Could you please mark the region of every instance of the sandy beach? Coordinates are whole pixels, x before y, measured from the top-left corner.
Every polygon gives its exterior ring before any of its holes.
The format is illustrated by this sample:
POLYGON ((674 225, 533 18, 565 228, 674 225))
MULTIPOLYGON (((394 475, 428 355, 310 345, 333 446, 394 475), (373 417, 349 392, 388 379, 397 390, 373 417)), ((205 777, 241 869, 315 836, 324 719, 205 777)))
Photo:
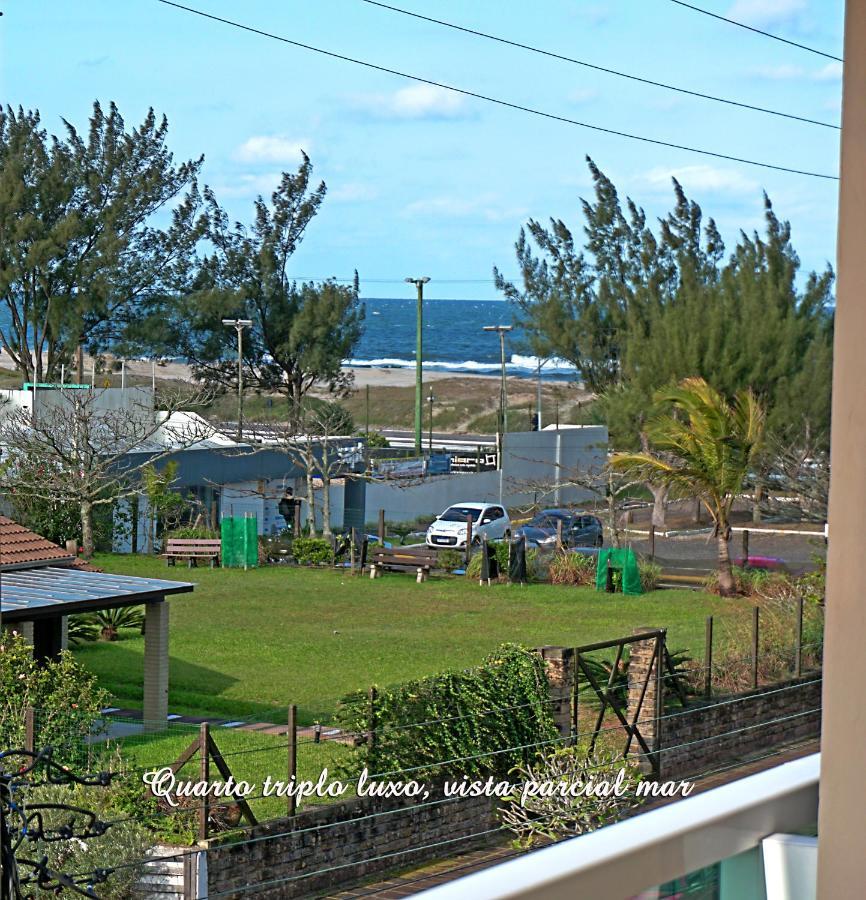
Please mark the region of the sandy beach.
MULTIPOLYGON (((374 387, 409 387, 415 385, 415 369, 406 368, 344 367, 344 370, 353 372, 355 388, 374 387)), ((158 380, 180 381, 187 382, 191 381, 191 367, 183 363, 173 361, 157 362, 155 367, 150 360, 127 360, 125 368, 127 375, 137 378, 150 378, 154 372, 158 380)), ((458 373, 438 370, 424 370, 424 382, 429 383, 452 379, 456 377, 476 379, 487 381, 498 379, 499 375, 458 373)), ((0 348, 0 368, 13 370, 15 366, 8 354, 0 348)), ((93 361, 91 357, 85 355, 85 382, 90 384, 93 361)), ((74 382, 77 378, 74 368, 66 371, 65 382, 74 382)), ((119 372, 113 371, 111 375, 112 386, 119 386, 119 372)), ((101 385, 108 374, 97 374, 96 383, 101 385)), ((509 376, 510 381, 515 376, 509 376)))

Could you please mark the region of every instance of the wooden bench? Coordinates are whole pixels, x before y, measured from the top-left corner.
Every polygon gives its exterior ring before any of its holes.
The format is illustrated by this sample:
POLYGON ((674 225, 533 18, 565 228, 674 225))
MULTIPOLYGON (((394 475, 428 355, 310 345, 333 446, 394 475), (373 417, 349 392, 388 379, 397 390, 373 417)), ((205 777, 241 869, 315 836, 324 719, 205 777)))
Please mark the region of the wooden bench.
POLYGON ((199 559, 208 559, 211 567, 220 562, 221 548, 221 541, 217 539, 171 539, 167 540, 165 549, 162 555, 166 557, 168 566, 175 565, 177 559, 186 559, 189 567, 194 567, 199 559))
POLYGON ((429 576, 430 570, 438 565, 438 560, 435 554, 414 552, 410 550, 375 548, 371 552, 370 571, 370 578, 377 578, 383 570, 406 572, 416 571, 416 582, 426 581, 429 576))

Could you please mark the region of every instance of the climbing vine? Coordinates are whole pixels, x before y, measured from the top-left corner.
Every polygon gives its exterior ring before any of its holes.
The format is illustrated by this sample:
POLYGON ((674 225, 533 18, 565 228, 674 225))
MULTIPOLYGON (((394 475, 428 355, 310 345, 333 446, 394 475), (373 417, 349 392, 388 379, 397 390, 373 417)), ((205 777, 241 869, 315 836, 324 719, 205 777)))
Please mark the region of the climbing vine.
POLYGON ((406 777, 424 781, 446 776, 506 775, 515 766, 528 764, 559 735, 552 719, 548 684, 542 659, 530 650, 511 644, 504 644, 478 666, 458 672, 446 672, 376 691, 373 696, 358 691, 342 699, 338 716, 341 727, 362 737, 349 766, 357 774, 364 766, 377 775, 422 767, 406 777))

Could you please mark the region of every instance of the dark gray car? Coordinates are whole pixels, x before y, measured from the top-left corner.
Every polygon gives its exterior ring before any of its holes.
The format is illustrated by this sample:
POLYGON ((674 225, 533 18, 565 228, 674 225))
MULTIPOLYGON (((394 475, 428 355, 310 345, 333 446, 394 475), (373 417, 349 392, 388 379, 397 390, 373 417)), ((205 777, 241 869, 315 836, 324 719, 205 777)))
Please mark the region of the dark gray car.
POLYGON ((564 547, 601 547, 603 543, 603 524, 596 516, 563 509, 554 508, 541 511, 528 523, 514 530, 515 536, 524 535, 528 544, 546 548, 555 546, 557 536, 558 522, 562 522, 562 536, 564 547))

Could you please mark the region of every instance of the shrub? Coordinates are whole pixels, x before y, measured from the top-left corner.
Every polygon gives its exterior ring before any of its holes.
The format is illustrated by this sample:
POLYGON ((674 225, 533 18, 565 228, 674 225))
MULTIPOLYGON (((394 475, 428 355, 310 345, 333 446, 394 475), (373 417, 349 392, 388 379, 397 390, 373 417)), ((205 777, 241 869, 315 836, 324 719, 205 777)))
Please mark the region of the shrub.
MULTIPOLYGON (((42 785, 27 791, 25 798, 27 803, 52 804, 66 804, 92 811, 102 821, 119 820, 98 837, 50 842, 37 842, 28 847, 28 856, 37 859, 47 857, 48 867, 54 871, 83 872, 106 868, 110 874, 106 881, 95 886, 98 896, 107 900, 125 900, 133 895, 133 888, 142 872, 141 867, 126 864, 113 868, 120 860, 124 863, 143 859, 155 841, 147 828, 133 817, 117 816, 120 796, 126 789, 113 781, 108 787, 86 787, 79 785, 42 785)), ((68 811, 48 808, 41 812, 46 827, 57 828, 66 824, 73 814, 68 811)))
POLYGON ((640 803, 634 791, 643 777, 634 765, 613 754, 588 754, 586 747, 578 745, 545 752, 536 763, 518 767, 512 775, 512 781, 518 787, 498 813, 505 827, 516 835, 516 844, 527 849, 536 843, 585 833, 621 819, 627 811, 640 803), (547 796, 536 795, 522 798, 522 785, 527 782, 542 783, 558 783, 587 785, 591 782, 597 786, 604 780, 610 788, 609 796, 599 796, 600 792, 590 791, 575 797, 552 792, 547 796), (624 773, 620 787, 623 792, 619 797, 612 789, 621 768, 624 773))
POLYGON ((23 747, 25 740, 25 708, 32 707, 35 711, 36 739, 38 747, 53 746, 56 756, 63 762, 78 763, 89 758, 85 739, 93 733, 101 710, 107 704, 108 694, 96 686, 96 677, 84 669, 69 652, 63 651, 58 659, 37 663, 29 643, 17 633, 5 634, 0 649, 0 684, 4 685, 0 699, 0 748, 23 747))
POLYGON ((661 565, 652 561, 642 559, 639 563, 639 572, 641 587, 644 592, 650 592, 656 590, 661 577, 662 569, 661 565))
POLYGON ((292 550, 295 560, 301 565, 314 565, 331 564, 333 557, 333 549, 330 542, 326 539, 322 538, 298 537, 293 541, 292 550))
POLYGON ((144 626, 144 610, 142 606, 131 606, 97 611, 96 613, 75 615, 69 618, 68 639, 74 644, 100 639, 108 641, 117 641, 121 628, 134 628, 142 630, 144 626))
POLYGON ((574 586, 585 586, 594 584, 596 575, 596 558, 590 555, 567 552, 558 552, 554 554, 549 567, 550 583, 555 584, 574 586))
MULTIPOLYGON (((526 550, 527 581, 532 582, 542 581, 545 573, 545 565, 537 549, 531 548, 526 550)), ((509 553, 509 542, 490 542, 489 546, 493 547, 499 568, 500 579, 506 582, 508 573, 509 553)), ((481 551, 474 552, 466 569, 466 576, 473 579, 479 579, 481 575, 481 551)))
POLYGON ((221 536, 219 532, 207 527, 202 526, 179 527, 163 533, 164 542, 170 539, 220 539, 221 536))
POLYGON ((457 550, 449 549, 438 551, 438 562, 440 567, 447 571, 451 571, 455 569, 463 568, 465 559, 464 554, 457 550))
MULTIPOLYGON (((535 755, 539 744, 558 738, 551 714, 549 688, 542 659, 534 652, 508 643, 486 658, 480 666, 458 672, 446 672, 379 690, 373 707, 375 738, 372 743, 365 741, 356 750, 348 774, 356 776, 364 765, 373 773, 384 774, 422 766, 409 777, 424 781, 448 774, 473 776, 491 774, 505 776, 513 766, 528 763, 535 755)), ((371 730, 371 706, 367 693, 357 692, 342 699, 337 716, 339 725, 347 732, 365 736, 371 730)))

